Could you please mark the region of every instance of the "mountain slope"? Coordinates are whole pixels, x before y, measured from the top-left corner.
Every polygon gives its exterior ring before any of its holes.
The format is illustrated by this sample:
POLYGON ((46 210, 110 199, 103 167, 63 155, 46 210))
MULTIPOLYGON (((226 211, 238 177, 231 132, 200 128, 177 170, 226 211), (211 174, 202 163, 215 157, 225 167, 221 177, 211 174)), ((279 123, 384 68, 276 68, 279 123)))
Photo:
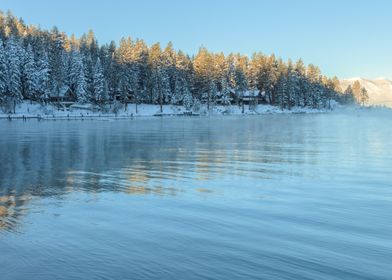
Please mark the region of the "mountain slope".
POLYGON ((366 88, 368 92, 369 98, 368 105, 382 105, 392 107, 392 81, 382 78, 371 80, 358 77, 358 78, 343 79, 340 82, 342 89, 344 90, 350 85, 352 86, 354 82, 358 80, 360 82, 361 86, 366 88))

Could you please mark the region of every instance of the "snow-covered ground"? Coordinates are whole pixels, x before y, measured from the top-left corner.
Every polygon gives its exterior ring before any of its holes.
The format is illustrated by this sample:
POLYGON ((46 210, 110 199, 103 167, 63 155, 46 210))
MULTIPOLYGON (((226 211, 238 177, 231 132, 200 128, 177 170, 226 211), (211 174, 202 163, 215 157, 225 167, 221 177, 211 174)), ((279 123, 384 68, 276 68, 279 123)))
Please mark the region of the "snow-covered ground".
MULTIPOLYGON (((127 108, 118 108, 117 113, 113 113, 113 108, 107 108, 105 111, 99 110, 90 105, 75 105, 68 109, 62 109, 60 110, 53 105, 48 105, 44 106, 38 103, 32 103, 28 101, 17 105, 15 114, 6 114, 0 111, 0 119, 13 118, 34 118, 51 119, 100 118, 119 118, 142 117, 151 116, 182 115, 191 112, 186 110, 183 106, 164 105, 162 114, 160 111, 160 106, 151 104, 139 104, 137 114, 135 104, 128 104, 127 108)), ((244 112, 245 115, 270 114, 307 113, 319 113, 328 112, 328 110, 319 110, 307 108, 294 107, 290 110, 281 110, 280 108, 268 105, 259 105, 254 109, 250 109, 246 104, 244 112)), ((236 105, 226 106, 211 106, 209 112, 204 104, 198 111, 191 111, 195 115, 242 115, 242 108, 236 105)))

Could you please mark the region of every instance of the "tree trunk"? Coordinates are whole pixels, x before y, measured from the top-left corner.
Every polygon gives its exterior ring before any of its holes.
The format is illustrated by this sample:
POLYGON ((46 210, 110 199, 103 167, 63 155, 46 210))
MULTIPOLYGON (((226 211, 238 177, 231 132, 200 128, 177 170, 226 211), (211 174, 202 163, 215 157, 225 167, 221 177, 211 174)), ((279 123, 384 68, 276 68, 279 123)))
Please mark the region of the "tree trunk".
POLYGON ((160 93, 159 101, 160 105, 160 111, 162 114, 163 110, 163 102, 162 93, 160 93))
POLYGON ((272 91, 271 96, 271 106, 272 104, 274 107, 275 104, 276 95, 275 97, 275 91, 272 91))
POLYGON ((138 100, 136 92, 135 94, 135 105, 136 115, 138 112, 138 100))
POLYGON ((209 112, 210 108, 210 92, 208 92, 208 96, 207 99, 208 97, 207 104, 207 108, 209 112))

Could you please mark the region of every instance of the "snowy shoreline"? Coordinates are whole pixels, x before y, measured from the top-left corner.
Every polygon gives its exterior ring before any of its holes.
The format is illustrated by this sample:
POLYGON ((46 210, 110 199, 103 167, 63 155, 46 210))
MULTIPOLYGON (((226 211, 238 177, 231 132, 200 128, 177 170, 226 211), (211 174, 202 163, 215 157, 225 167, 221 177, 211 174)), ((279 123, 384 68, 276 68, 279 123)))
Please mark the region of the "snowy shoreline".
POLYGON ((31 119, 54 120, 97 119, 123 119, 139 117, 154 117, 177 116, 207 116, 230 115, 255 115, 278 114, 295 114, 324 113, 331 112, 331 110, 320 110, 316 109, 295 107, 290 110, 282 110, 277 107, 269 105, 258 105, 255 109, 250 109, 246 105, 244 109, 244 113, 242 113, 242 108, 236 105, 226 106, 213 106, 209 112, 204 104, 198 111, 188 111, 183 106, 163 105, 161 113, 159 105, 149 104, 139 104, 137 114, 135 104, 128 104, 127 108, 120 108, 117 113, 108 111, 106 112, 95 110, 90 106, 81 105, 68 110, 59 110, 52 104, 44 106, 38 103, 24 102, 16 106, 15 114, 8 114, 0 113, 0 119, 12 120, 13 119, 31 119))

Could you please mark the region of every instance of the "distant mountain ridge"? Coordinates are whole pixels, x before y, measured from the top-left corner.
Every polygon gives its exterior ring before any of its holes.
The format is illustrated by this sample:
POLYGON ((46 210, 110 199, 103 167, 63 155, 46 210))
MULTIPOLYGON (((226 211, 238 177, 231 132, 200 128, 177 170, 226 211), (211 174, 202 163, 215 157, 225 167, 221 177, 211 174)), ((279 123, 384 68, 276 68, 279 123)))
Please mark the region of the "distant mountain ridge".
POLYGON ((364 87, 367 89, 369 97, 368 105, 380 105, 390 107, 392 107, 392 81, 384 78, 379 78, 371 80, 360 77, 353 77, 355 78, 344 79, 340 80, 341 88, 342 86, 343 91, 350 85, 352 86, 355 81, 359 81, 362 87, 364 87))

